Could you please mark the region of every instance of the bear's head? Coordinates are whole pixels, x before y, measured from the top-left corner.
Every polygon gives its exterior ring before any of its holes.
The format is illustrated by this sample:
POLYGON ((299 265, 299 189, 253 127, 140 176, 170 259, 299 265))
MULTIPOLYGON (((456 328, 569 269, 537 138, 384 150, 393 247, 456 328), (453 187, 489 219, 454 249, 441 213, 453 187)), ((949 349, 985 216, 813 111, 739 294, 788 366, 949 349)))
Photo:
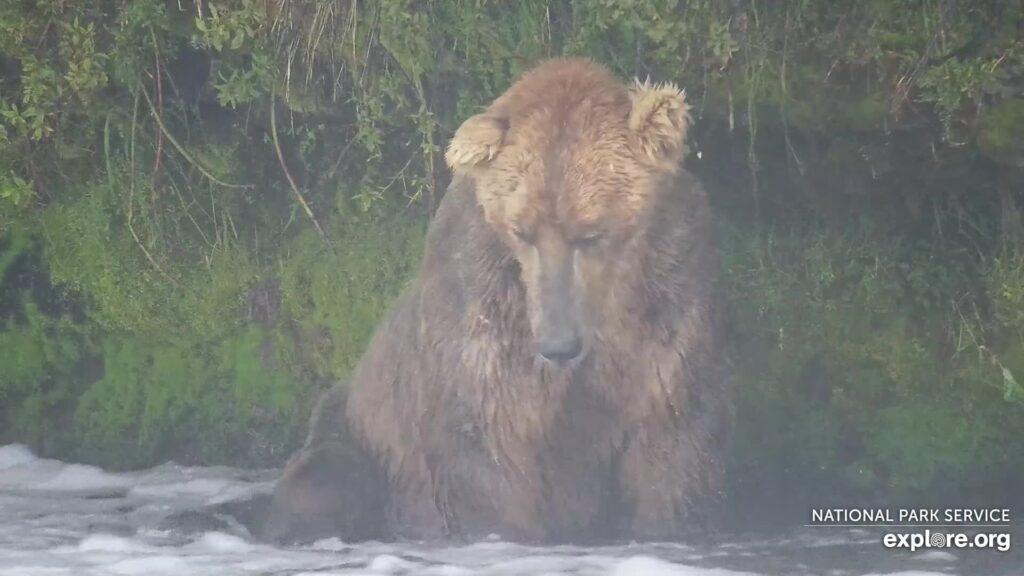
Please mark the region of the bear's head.
POLYGON ((616 289, 630 265, 643 255, 638 246, 649 214, 658 207, 655 199, 678 169, 684 151, 689 118, 684 93, 674 86, 636 82, 631 88, 622 84, 607 69, 587 60, 561 59, 549 61, 527 73, 485 111, 466 120, 456 132, 446 152, 447 163, 457 176, 471 178, 486 220, 518 260, 527 295, 528 313, 537 353, 556 364, 571 365, 585 355, 598 325, 614 325, 616 315, 629 314, 616 289))

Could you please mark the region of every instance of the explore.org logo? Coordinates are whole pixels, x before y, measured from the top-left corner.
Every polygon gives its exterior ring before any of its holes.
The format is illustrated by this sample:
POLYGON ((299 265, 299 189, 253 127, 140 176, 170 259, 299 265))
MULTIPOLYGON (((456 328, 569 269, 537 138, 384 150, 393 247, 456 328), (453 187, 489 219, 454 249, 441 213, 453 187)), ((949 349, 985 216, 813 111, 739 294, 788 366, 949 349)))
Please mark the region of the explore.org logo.
POLYGON ((921 532, 885 533, 882 540, 883 546, 892 549, 907 549, 912 552, 923 548, 936 549, 952 548, 957 549, 993 549, 1003 553, 1009 551, 1011 546, 1011 537, 1009 532, 995 533, 978 532, 973 534, 961 532, 933 532, 928 528, 921 532))
POLYGON ((887 548, 914 551, 922 549, 990 549, 1005 553, 1011 549, 1011 517, 1009 508, 815 508, 811 510, 809 527, 856 528, 890 528, 882 536, 882 544, 887 548))

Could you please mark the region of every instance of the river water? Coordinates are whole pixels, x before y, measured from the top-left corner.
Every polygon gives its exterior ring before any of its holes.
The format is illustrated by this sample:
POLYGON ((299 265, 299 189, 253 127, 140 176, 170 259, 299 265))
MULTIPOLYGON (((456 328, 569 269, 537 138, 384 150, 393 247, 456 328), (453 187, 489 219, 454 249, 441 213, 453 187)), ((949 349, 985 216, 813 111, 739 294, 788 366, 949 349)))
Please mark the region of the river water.
POLYGON ((865 576, 870 575, 931 576, 948 575, 981 576, 1024 576, 1024 559, 1018 551, 958 550, 893 551, 881 546, 881 531, 838 528, 799 528, 759 534, 720 536, 697 544, 640 544, 606 547, 528 547, 495 540, 442 546, 411 542, 348 544, 332 539, 304 547, 280 548, 255 543, 230 510, 244 511, 246 501, 269 492, 278 470, 253 471, 222 467, 186 467, 168 463, 148 470, 115 474, 94 467, 37 458, 24 445, 0 446, 0 576, 196 575, 296 575, 459 576, 468 575, 513 576, 525 575, 700 576, 787 575, 865 576))

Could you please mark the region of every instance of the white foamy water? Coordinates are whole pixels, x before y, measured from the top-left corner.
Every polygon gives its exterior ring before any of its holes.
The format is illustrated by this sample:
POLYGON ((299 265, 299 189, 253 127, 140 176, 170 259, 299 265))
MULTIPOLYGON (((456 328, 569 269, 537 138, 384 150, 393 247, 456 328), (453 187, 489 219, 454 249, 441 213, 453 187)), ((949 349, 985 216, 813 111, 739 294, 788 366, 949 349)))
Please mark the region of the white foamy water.
POLYGON ((170 463, 139 472, 111 473, 98 468, 38 458, 22 445, 0 446, 0 576, 94 576, 229 575, 524 576, 708 576, 791 575, 864 576, 868 574, 918 576, 1024 574, 1020 554, 998 552, 910 554, 883 549, 878 532, 818 530, 720 539, 700 544, 653 544, 600 547, 527 547, 495 540, 467 544, 438 546, 412 542, 347 544, 332 538, 307 547, 279 548, 256 543, 228 509, 241 510, 248 499, 270 492, 278 471, 253 471, 222 467, 185 467, 170 463))

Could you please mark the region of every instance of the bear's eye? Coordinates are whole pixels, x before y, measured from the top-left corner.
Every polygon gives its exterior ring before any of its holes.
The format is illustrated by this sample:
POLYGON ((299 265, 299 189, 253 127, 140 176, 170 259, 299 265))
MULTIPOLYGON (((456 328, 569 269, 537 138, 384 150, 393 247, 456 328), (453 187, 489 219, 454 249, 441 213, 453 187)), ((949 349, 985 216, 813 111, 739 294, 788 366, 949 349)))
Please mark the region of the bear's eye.
POLYGON ((532 235, 522 229, 514 225, 511 229, 512 234, 520 241, 528 244, 532 244, 532 235))
POLYGON ((592 247, 598 244, 605 236, 602 232, 592 231, 579 235, 570 242, 575 247, 581 249, 592 247))

